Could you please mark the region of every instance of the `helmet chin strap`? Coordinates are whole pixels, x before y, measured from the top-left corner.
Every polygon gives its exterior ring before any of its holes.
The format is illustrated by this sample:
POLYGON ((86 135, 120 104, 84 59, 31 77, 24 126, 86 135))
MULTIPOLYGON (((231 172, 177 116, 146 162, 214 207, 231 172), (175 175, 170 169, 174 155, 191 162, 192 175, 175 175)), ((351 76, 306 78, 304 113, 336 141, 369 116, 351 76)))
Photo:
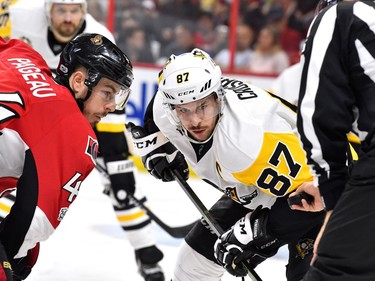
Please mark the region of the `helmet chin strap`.
POLYGON ((91 82, 86 79, 85 82, 86 87, 87 85, 87 93, 85 97, 83 98, 77 98, 75 97, 75 93, 71 87, 70 88, 69 80, 63 79, 61 76, 57 75, 54 79, 57 83, 64 86, 69 89, 69 90, 75 99, 81 111, 82 112, 83 112, 84 106, 84 102, 86 102, 88 100, 92 93, 92 89, 93 87, 91 82))
POLYGON ((85 97, 83 98, 76 98, 76 101, 81 111, 82 112, 83 112, 84 106, 84 102, 86 102, 90 97, 91 96, 93 87, 91 82, 89 80, 85 79, 85 82, 84 82, 87 87, 87 92, 85 97))
POLYGON ((84 100, 82 99, 76 99, 77 104, 81 112, 83 112, 84 106, 84 100))
POLYGON ((84 102, 86 102, 88 100, 92 93, 92 88, 91 86, 87 86, 88 88, 86 96, 83 98, 76 98, 76 101, 81 111, 82 112, 83 112, 84 106, 84 102))

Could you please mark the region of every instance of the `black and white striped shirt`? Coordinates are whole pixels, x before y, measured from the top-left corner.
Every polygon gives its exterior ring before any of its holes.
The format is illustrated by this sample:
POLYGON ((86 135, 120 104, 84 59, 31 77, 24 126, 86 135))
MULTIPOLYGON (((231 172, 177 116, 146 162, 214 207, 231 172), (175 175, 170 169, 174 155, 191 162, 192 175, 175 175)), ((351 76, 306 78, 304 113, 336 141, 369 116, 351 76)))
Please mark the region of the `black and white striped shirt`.
MULTIPOLYGON (((308 157, 308 162, 312 167, 316 176, 315 180, 324 199, 326 209, 329 210, 333 208, 344 187, 347 176, 347 141, 346 134, 352 130, 357 133, 362 142, 361 149, 368 154, 375 154, 375 9, 375 1, 344 1, 323 10, 315 19, 311 25, 302 55, 303 68, 299 100, 298 127, 303 145, 308 157)), ((373 175, 375 179, 375 167, 373 175)))

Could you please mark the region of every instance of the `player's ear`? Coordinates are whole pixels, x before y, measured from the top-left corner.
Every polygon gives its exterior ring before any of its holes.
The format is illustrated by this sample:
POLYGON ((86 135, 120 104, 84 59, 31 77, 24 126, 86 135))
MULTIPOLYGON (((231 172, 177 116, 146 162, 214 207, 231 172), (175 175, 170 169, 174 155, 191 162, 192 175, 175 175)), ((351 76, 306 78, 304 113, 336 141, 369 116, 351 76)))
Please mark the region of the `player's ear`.
POLYGON ((77 98, 82 98, 85 96, 87 88, 84 82, 86 77, 84 72, 80 70, 76 70, 78 71, 73 72, 69 80, 70 86, 76 97, 77 98))

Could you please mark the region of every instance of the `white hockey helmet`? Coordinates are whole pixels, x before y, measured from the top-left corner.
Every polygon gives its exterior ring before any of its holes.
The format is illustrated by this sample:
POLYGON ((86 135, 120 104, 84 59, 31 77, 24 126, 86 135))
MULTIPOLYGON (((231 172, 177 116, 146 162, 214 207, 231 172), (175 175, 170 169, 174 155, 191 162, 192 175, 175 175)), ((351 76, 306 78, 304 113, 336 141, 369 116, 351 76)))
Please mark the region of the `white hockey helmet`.
POLYGON ((189 53, 185 53, 177 56, 171 55, 159 75, 159 93, 163 98, 163 106, 169 119, 173 124, 182 129, 187 136, 186 129, 183 127, 182 122, 175 108, 180 105, 197 102, 211 95, 218 99, 217 108, 204 117, 211 118, 221 114, 223 109, 224 104, 223 100, 224 92, 221 83, 221 79, 222 73, 220 68, 207 53, 202 50, 195 48, 189 53))
POLYGON ((207 53, 195 47, 190 53, 185 53, 177 56, 171 55, 159 75, 159 89, 163 96, 164 103, 174 105, 187 103, 199 100, 215 92, 220 95, 222 94, 221 79, 222 73, 220 68, 207 53))

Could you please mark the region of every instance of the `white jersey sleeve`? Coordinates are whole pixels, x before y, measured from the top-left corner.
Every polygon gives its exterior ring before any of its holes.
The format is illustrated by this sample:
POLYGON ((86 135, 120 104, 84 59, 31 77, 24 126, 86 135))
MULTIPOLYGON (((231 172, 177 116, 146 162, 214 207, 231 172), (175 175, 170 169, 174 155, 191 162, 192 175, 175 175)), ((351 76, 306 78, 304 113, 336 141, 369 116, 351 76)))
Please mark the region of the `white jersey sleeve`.
POLYGON ((270 89, 273 93, 295 105, 297 105, 299 96, 300 83, 301 79, 302 66, 300 63, 296 63, 283 71, 274 81, 270 89))

